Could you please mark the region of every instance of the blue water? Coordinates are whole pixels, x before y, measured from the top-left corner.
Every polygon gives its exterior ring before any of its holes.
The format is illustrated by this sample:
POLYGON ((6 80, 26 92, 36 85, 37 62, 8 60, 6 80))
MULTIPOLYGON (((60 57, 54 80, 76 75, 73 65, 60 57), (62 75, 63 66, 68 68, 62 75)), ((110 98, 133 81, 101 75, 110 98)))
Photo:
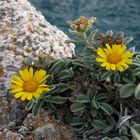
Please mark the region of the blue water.
POLYGON ((39 10, 40 10, 48 21, 52 24, 63 30, 65 33, 69 35, 68 28, 66 21, 77 18, 82 15, 88 17, 94 16, 97 17, 96 24, 95 22, 95 27, 99 29, 99 31, 104 32, 111 29, 115 32, 119 31, 123 31, 124 32, 126 36, 133 36, 134 38, 134 42, 133 40, 132 45, 136 45, 139 50, 140 50, 140 0, 30 0, 33 5, 39 10))

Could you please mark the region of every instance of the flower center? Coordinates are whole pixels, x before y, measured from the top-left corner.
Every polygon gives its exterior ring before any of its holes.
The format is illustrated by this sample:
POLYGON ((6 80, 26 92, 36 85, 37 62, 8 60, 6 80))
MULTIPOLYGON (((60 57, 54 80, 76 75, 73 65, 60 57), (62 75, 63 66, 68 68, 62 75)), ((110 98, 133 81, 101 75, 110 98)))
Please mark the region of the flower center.
POLYGON ((121 55, 120 55, 116 53, 110 53, 107 58, 107 61, 112 64, 116 64, 121 61, 121 55))
POLYGON ((26 82, 25 82, 23 86, 23 89, 28 92, 32 92, 36 91, 36 90, 38 87, 38 82, 34 80, 30 80, 26 82))

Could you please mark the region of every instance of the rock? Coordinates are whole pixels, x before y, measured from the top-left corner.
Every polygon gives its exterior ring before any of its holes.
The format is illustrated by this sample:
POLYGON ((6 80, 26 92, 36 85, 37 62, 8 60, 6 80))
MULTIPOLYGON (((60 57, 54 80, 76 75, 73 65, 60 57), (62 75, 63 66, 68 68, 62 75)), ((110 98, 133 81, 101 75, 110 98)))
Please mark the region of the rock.
MULTIPOLYGON (((35 56, 31 54, 36 54, 36 56, 40 55, 42 52, 47 55, 49 55, 52 57, 58 58, 65 57, 72 57, 74 54, 74 44, 69 43, 65 43, 65 41, 69 39, 63 32, 56 27, 47 22, 41 13, 37 11, 36 10, 27 0, 1 0, 0 3, 0 14, 1 12, 0 19, 0 63, 4 69, 3 72, 4 72, 4 76, 0 76, 0 81, 10 77, 11 73, 10 72, 6 70, 7 65, 12 65, 18 68, 21 66, 24 58, 26 56, 34 57, 35 56)), ((5 81, 8 82, 8 80, 5 81)))
POLYGON ((26 56, 30 56, 34 61, 38 58, 37 56, 43 55, 47 60, 52 57, 57 58, 68 57, 72 57, 74 54, 74 44, 70 43, 65 43, 65 41, 69 39, 65 34, 56 27, 47 22, 40 12, 37 12, 35 8, 26 0, 0 0, 0 115, 0 140, 72 140, 73 131, 64 124, 61 119, 62 119, 61 115, 59 116, 59 120, 54 119, 54 117, 47 114, 47 112, 41 112, 38 116, 34 116, 31 114, 27 114, 25 107, 26 103, 21 103, 20 101, 16 100, 8 93, 9 83, 12 74, 19 70, 23 63, 23 61, 26 56))

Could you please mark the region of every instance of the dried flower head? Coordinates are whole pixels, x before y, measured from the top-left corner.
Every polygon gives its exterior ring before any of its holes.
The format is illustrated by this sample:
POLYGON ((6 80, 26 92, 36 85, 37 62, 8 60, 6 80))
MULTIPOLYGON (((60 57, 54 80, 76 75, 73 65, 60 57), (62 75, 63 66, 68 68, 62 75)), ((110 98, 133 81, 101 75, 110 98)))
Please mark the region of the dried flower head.
POLYGON ((100 33, 99 32, 99 36, 94 40, 94 46, 95 48, 102 47, 106 47, 106 44, 112 45, 110 46, 117 44, 115 45, 125 44, 126 39, 130 38, 129 39, 131 40, 129 41, 132 41, 132 37, 127 37, 127 38, 124 37, 124 33, 123 32, 119 32, 115 35, 113 35, 113 31, 111 30, 109 31, 107 31, 106 34, 100 33))
POLYGON ((15 98, 21 98, 22 101, 27 100, 25 99, 30 100, 33 98, 37 98, 41 96, 43 92, 46 92, 50 90, 49 86, 44 83, 46 79, 47 79, 49 75, 46 75, 46 71, 44 70, 37 70, 34 74, 32 66, 31 68, 30 66, 29 71, 28 69, 20 70, 19 72, 20 76, 14 75, 13 76, 11 82, 10 89, 11 87, 11 93, 14 94, 15 98))
POLYGON ((77 19, 72 21, 67 22, 69 23, 72 30, 80 32, 84 32, 91 28, 96 19, 95 17, 87 18, 83 16, 81 16, 77 19))

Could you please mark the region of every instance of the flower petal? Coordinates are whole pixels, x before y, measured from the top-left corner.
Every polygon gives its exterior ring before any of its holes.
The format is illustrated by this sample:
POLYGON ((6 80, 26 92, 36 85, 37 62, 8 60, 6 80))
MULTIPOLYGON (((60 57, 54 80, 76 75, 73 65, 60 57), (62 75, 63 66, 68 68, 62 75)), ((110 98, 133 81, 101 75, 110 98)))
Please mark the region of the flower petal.
POLYGON ((30 77, 31 80, 33 77, 33 69, 34 68, 30 67, 29 71, 30 77))
POLYGON ((24 93, 25 92, 20 92, 18 94, 17 92, 14 96, 16 97, 14 98, 18 98, 21 97, 24 93))
POLYGON ((45 82, 45 80, 50 76, 48 75, 47 75, 39 81, 39 84, 45 82))
POLYGON ((24 81, 27 81, 27 78, 23 71, 24 70, 20 70, 19 73, 21 77, 24 81))
POLYGON ((96 61, 99 62, 106 62, 106 60, 102 58, 96 58, 96 61))
POLYGON ((25 92, 21 98, 22 101, 25 101, 28 95, 29 94, 25 92))
POLYGON ((33 93, 28 93, 27 98, 27 100, 31 100, 33 96, 33 93))
POLYGON ((46 75, 46 71, 44 70, 38 70, 40 71, 36 71, 34 77, 35 80, 39 82, 39 80, 40 82, 42 78, 46 75))
POLYGON ((23 89, 13 89, 15 90, 11 90, 11 92, 12 94, 23 91, 23 89))
POLYGON ((112 50, 109 44, 106 44, 107 49, 109 53, 112 51, 112 50))
POLYGON ((105 59, 107 58, 106 52, 104 52, 102 48, 98 48, 97 54, 101 57, 105 59))
POLYGON ((24 69, 23 71, 27 81, 30 80, 30 75, 28 69, 24 69))
POLYGON ((11 80, 10 82, 15 84, 19 86, 23 86, 23 83, 19 82, 20 81, 11 80))
POLYGON ((14 74, 13 73, 12 78, 15 82, 16 81, 23 83, 24 82, 21 78, 14 74))
POLYGON ((117 65, 117 69, 121 72, 125 71, 124 70, 124 68, 118 64, 117 65))
POLYGON ((109 63, 106 67, 107 70, 110 70, 111 69, 111 65, 109 63))
POLYGON ((112 71, 116 70, 116 65, 115 64, 111 64, 111 70, 114 70, 112 71))
POLYGON ((107 63, 102 63, 101 66, 103 67, 105 67, 109 64, 107 63))

